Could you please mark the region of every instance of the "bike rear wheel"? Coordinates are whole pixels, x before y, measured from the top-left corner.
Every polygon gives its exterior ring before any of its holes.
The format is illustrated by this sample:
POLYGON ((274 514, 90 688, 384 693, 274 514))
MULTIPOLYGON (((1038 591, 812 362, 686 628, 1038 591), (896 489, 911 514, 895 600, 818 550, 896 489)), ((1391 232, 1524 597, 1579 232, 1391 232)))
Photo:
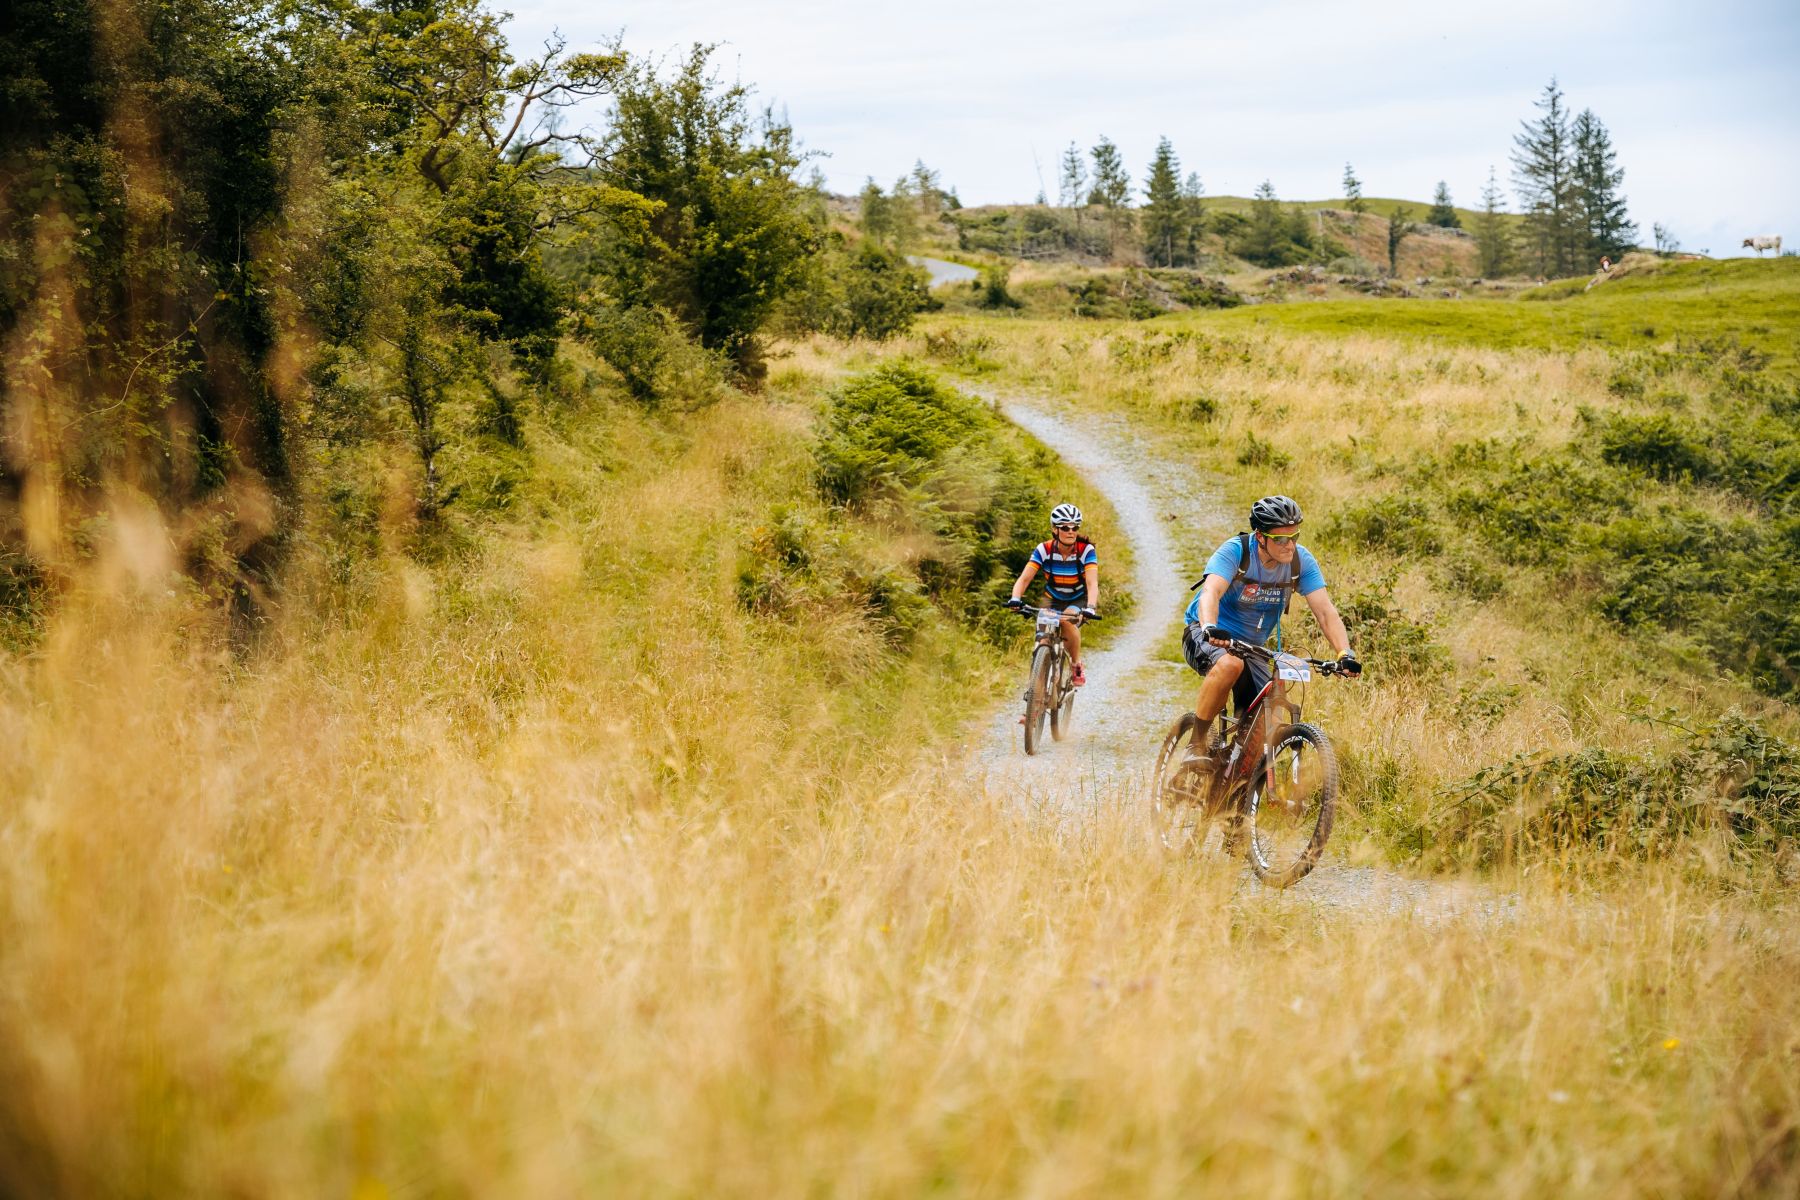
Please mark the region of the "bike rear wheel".
POLYGON ((1332 829, 1339 783, 1336 756, 1326 734, 1315 726, 1301 723, 1282 726, 1275 734, 1248 791, 1245 804, 1249 862, 1255 874, 1268 886, 1286 888, 1302 878, 1315 867, 1332 829))
POLYGON ((1187 853, 1198 849, 1207 832, 1207 805, 1213 781, 1212 763, 1203 757, 1205 732, 1194 713, 1186 712, 1173 722, 1162 740, 1151 784, 1150 809, 1150 833, 1155 844, 1169 851, 1187 853))
POLYGON ((1029 688, 1025 705, 1024 748, 1028 755, 1034 754, 1042 743, 1043 731, 1050 698, 1052 651, 1046 646, 1038 646, 1034 651, 1029 674, 1029 688))

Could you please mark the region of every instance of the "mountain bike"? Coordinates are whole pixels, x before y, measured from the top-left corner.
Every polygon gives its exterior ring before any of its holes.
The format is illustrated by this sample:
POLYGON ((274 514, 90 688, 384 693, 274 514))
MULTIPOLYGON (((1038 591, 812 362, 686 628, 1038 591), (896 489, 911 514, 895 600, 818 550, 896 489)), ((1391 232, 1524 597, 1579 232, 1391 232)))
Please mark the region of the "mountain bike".
MULTIPOLYGON (((1036 608, 1022 604, 1009 610, 1036 621, 1033 651, 1024 695, 1024 747, 1027 754, 1035 754, 1042 744, 1043 730, 1047 719, 1053 739, 1063 740, 1072 726, 1075 688, 1071 681, 1072 667, 1061 633, 1062 612, 1049 607, 1036 608)), ((1097 616, 1084 616, 1076 612, 1072 618, 1079 623, 1101 619, 1097 616)))
POLYGON ((1241 715, 1222 713, 1208 745, 1195 745, 1202 733, 1196 713, 1186 712, 1171 725, 1162 742, 1152 783, 1151 811, 1154 836, 1171 851, 1198 850, 1210 839, 1213 825, 1220 825, 1220 847, 1228 856, 1245 849, 1251 869, 1265 884, 1282 889, 1299 881, 1315 867, 1332 829, 1340 776, 1333 747, 1322 728, 1302 721, 1301 696, 1314 671, 1325 676, 1345 674, 1336 662, 1287 654, 1233 639, 1228 652, 1246 660, 1257 659, 1270 665, 1270 679, 1241 715))

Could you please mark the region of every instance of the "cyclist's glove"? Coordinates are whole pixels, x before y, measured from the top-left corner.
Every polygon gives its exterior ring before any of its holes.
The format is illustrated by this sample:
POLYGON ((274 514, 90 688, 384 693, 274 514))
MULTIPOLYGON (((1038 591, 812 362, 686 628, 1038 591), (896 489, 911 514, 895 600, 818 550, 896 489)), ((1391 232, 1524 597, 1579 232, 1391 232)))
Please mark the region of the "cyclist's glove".
POLYGON ((1022 599, 1018 597, 1010 597, 1005 603, 1005 607, 1014 610, 1022 608, 1024 603, 1022 599))
POLYGON ((1204 641, 1211 642, 1215 640, 1228 641, 1232 639, 1230 633, 1219 624, 1207 624, 1202 627, 1201 634, 1204 641))
POLYGON ((1099 615, 1095 609, 1091 607, 1082 607, 1080 612, 1084 619, 1097 619, 1099 615))
POLYGON ((1338 663, 1340 673, 1353 677, 1358 676, 1362 673, 1362 665, 1353 651, 1347 651, 1340 656, 1338 663))

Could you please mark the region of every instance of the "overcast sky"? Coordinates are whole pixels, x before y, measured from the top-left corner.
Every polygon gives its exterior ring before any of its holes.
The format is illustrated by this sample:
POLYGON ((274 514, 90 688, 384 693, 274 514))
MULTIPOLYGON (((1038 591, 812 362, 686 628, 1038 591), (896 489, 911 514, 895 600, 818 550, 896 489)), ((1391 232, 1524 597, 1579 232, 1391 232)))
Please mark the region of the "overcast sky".
POLYGON ((836 192, 856 192, 871 175, 886 186, 921 157, 967 204, 1032 201, 1042 184, 1055 199, 1059 157, 1072 139, 1085 150, 1103 134, 1115 140, 1140 187, 1159 136, 1166 135, 1209 194, 1247 195, 1266 177, 1284 199, 1336 197, 1346 159, 1353 163, 1368 195, 1426 200, 1442 178, 1458 204, 1474 208, 1491 163, 1509 192, 1512 137, 1553 74, 1573 109, 1592 108, 1610 129, 1643 242, 1659 220, 1689 249, 1729 255, 1752 233, 1777 233, 1800 249, 1800 3, 1735 0, 1714 3, 1523 0, 1476 7, 1443 1, 1388 0, 1378 6, 1311 0, 1217 3, 921 0, 891 5, 838 0, 625 0, 600 6, 563 0, 513 0, 510 34, 521 57, 557 29, 579 48, 622 32, 627 51, 674 60, 691 41, 720 42, 715 60, 726 78, 739 77, 787 115, 836 192))

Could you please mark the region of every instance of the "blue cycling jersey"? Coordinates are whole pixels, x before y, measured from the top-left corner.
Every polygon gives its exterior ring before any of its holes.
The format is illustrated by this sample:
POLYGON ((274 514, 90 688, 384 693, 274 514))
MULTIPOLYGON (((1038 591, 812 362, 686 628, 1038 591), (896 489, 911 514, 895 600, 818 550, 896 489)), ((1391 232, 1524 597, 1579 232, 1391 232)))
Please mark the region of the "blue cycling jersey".
MULTIPOLYGON (((1289 567, 1286 563, 1266 568, 1253 545, 1250 562, 1242 579, 1227 589, 1220 603, 1218 623, 1235 638, 1258 645, 1265 643, 1278 629, 1282 613, 1284 591, 1279 585, 1288 577, 1289 567)), ((1205 574, 1218 576, 1229 581, 1236 574, 1242 555, 1241 541, 1234 536, 1219 547, 1208 561, 1205 574)), ((1325 587, 1326 582, 1314 556, 1302 545, 1296 548, 1300 569, 1297 591, 1304 596, 1325 587)), ((1184 616, 1187 624, 1199 620, 1200 596, 1197 592, 1187 606, 1184 616)))

